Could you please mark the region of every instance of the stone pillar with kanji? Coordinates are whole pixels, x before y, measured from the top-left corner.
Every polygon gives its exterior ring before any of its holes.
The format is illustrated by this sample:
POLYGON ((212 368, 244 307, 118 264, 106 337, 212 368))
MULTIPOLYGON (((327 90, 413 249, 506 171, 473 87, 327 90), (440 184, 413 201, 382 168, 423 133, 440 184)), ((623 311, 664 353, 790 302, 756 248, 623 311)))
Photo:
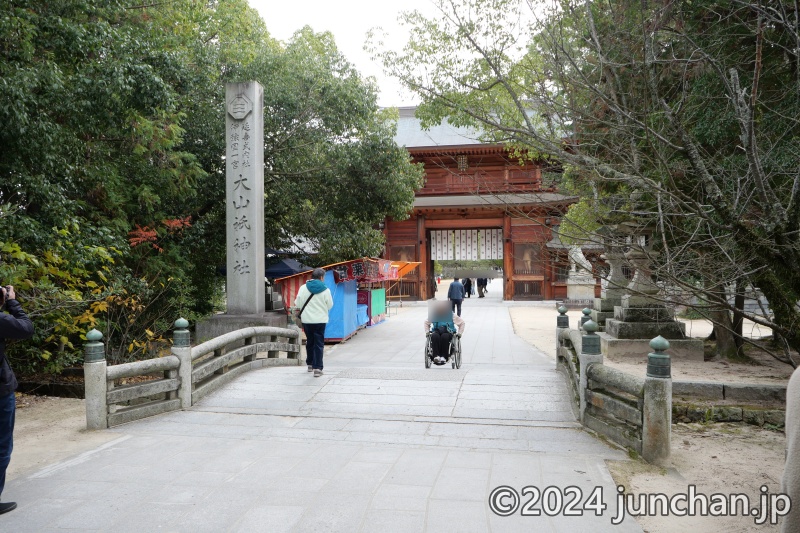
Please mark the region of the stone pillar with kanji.
POLYGON ((256 82, 226 83, 226 235, 227 257, 227 313, 237 315, 255 314, 265 312, 264 194, 263 88, 256 82))
MULTIPOLYGON (((196 343, 201 343, 223 334, 247 327, 267 326, 286 327, 287 315, 283 310, 266 310, 265 256, 264 119, 263 88, 255 81, 226 84, 225 116, 226 166, 225 194, 226 208, 226 312, 198 320, 195 326, 196 343)), ((255 342, 268 342, 269 336, 256 338, 255 342)))

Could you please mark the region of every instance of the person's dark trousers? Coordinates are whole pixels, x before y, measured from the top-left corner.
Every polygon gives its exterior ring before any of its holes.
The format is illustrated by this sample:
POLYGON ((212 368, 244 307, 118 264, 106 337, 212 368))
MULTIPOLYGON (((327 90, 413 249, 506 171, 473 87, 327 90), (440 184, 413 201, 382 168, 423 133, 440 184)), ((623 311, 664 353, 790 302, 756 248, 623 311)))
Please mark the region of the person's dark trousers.
POLYGON ((16 406, 15 399, 15 394, 13 393, 0 397, 0 495, 1 497, 4 487, 6 475, 6 470, 10 462, 13 445, 13 433, 15 422, 15 410, 16 406))
POLYGON ((452 311, 458 313, 456 314, 460 317, 461 315, 461 311, 463 299, 459 299, 457 300, 451 300, 452 304, 452 311))
POLYGON ((435 329, 431 334, 431 339, 433 351, 433 355, 436 356, 449 357, 449 345, 453 335, 447 330, 435 329))
POLYGON ((305 324, 304 322, 303 326, 307 341, 306 342, 307 355, 306 364, 314 369, 323 370, 323 354, 326 323, 312 324, 305 324))

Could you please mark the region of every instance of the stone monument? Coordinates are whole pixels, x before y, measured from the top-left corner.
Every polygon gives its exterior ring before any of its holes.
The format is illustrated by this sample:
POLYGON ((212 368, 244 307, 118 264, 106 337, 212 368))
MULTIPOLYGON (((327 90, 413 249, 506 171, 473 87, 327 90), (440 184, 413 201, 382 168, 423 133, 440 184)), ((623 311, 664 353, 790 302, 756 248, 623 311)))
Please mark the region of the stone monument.
POLYGON ((257 82, 230 84, 226 85, 226 184, 227 314, 242 315, 262 313, 265 309, 264 195, 263 136, 263 89, 257 82))
POLYGON ((197 324, 197 340, 201 342, 224 333, 251 326, 286 326, 286 315, 282 312, 266 312, 264 221, 264 122, 263 88, 255 81, 226 84, 225 128, 226 142, 226 242, 227 262, 226 295, 227 306, 226 313, 214 316, 197 324))
POLYGON ((568 302, 572 302, 593 301, 595 294, 595 281, 592 272, 592 266, 581 250, 580 246, 574 245, 569 248, 568 252, 571 268, 567 280, 567 298, 568 302))

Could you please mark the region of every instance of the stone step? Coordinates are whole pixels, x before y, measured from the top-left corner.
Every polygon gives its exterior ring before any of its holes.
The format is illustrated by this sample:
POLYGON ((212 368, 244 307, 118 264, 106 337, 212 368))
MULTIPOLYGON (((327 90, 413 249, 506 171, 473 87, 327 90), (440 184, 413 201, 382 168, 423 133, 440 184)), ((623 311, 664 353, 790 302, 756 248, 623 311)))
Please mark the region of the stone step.
POLYGON ((674 310, 664 307, 631 307, 615 306, 613 315, 615 320, 627 322, 670 322, 674 320, 674 310))
POLYGON ((675 321, 663 322, 625 322, 614 319, 610 319, 606 321, 606 333, 615 338, 620 339, 646 339, 648 340, 660 335, 667 339, 685 339, 685 323, 675 321))
POLYGON ((276 311, 279 310, 283 310, 286 308, 281 300, 275 301, 269 301, 269 299, 266 303, 266 310, 276 311))

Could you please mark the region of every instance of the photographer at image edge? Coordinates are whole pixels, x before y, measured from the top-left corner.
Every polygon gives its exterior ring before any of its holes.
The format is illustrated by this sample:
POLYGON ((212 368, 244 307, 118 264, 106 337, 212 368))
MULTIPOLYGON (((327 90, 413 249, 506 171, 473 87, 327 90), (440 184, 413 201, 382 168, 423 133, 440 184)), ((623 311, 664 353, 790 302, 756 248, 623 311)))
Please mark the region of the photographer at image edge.
POLYGON ((10 339, 28 339, 34 334, 33 324, 25 313, 16 299, 16 295, 13 286, 0 287, 0 515, 17 508, 17 504, 13 502, 2 502, 2 492, 4 488, 7 468, 10 461, 13 444, 13 434, 16 407, 15 392, 17 385, 17 380, 5 356, 5 340, 10 339))

